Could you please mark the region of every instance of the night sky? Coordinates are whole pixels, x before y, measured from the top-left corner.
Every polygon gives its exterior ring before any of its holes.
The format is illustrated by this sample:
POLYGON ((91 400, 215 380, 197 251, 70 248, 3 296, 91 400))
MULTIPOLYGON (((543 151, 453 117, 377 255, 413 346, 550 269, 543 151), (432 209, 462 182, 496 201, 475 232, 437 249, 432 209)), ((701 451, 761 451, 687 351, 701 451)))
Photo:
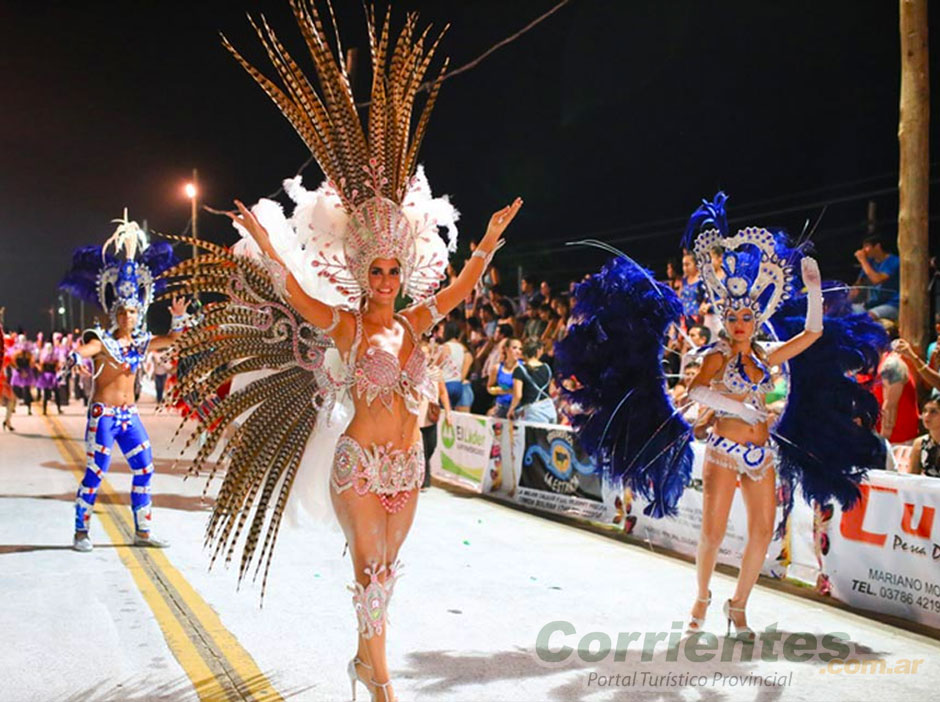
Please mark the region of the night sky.
MULTIPOLYGON (((564 249, 563 242, 590 236, 611 242, 658 271, 676 253, 683 223, 700 199, 725 188, 733 225, 783 226, 796 233, 832 201, 815 236, 824 277, 855 277, 853 253, 863 235, 867 199, 877 200, 880 231, 893 237, 896 231, 897 129, 900 71, 897 3, 890 0, 701 2, 694 0, 573 0, 553 16, 469 72, 444 83, 421 157, 435 193, 449 193, 461 213, 462 244, 481 234, 490 213, 520 194, 527 201, 495 263, 511 275, 519 265, 561 284, 604 261, 596 252, 564 249)), ((179 233, 189 220, 189 204, 181 191, 193 168, 198 167, 205 201, 226 208, 235 196, 250 203, 273 191, 310 155, 285 119, 220 45, 221 30, 260 67, 266 62, 244 14, 263 12, 297 56, 302 44, 285 0, 206 2, 35 2, 0 2, 0 306, 7 305, 7 326, 47 330, 57 285, 76 246, 104 241, 124 206, 158 232, 179 233)), ((405 10, 420 10, 422 22, 452 23, 441 49, 458 67, 553 6, 556 0, 396 1, 392 9, 396 29, 405 10)), ((359 46, 362 66, 368 54, 360 0, 336 0, 344 46, 359 46)), ((940 114, 940 18, 935 11, 931 36, 934 115, 940 114)), ((224 219, 203 213, 199 221, 201 236, 230 244, 235 234, 224 219)), ((933 126, 930 161, 938 162, 940 135, 933 126)), ((320 182, 315 164, 304 173, 308 188, 320 182)), ((356 82, 364 99, 369 75, 362 69, 356 82)))

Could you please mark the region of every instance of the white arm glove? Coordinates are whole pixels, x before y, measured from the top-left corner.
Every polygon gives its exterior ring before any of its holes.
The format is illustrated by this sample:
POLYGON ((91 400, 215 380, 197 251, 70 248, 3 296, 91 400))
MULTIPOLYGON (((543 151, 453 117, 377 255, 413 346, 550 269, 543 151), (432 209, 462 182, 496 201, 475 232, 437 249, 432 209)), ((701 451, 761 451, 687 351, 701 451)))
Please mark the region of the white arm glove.
POLYGON ((823 303, 820 272, 816 260, 810 257, 804 257, 801 262, 802 274, 803 281, 807 289, 807 312, 804 327, 808 332, 823 332, 823 303))
POLYGON ((688 393, 688 397, 701 404, 723 412, 734 414, 750 425, 754 425, 766 420, 767 414, 759 409, 742 401, 736 400, 719 392, 703 386, 696 386, 688 393))

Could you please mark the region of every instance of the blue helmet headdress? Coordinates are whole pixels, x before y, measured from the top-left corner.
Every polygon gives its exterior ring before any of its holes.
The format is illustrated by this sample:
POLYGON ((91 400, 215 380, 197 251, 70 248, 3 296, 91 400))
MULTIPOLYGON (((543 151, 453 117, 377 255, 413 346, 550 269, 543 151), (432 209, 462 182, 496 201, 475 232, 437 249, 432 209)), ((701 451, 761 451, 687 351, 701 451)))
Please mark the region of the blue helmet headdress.
POLYGON ((757 227, 746 227, 730 237, 724 205, 728 196, 719 191, 712 202, 705 201, 691 216, 682 242, 693 254, 712 302, 722 316, 728 311, 747 308, 755 313, 758 329, 770 319, 782 303, 791 297, 795 278, 792 265, 792 250, 780 244, 780 238, 768 229, 757 227), (718 276, 712 264, 712 251, 721 251, 723 279, 718 276))
POLYGON ((133 308, 139 311, 138 328, 145 326, 146 311, 165 283, 156 279, 159 274, 176 263, 171 244, 164 242, 149 245, 144 232, 135 221, 128 220, 126 207, 123 218, 114 220, 119 226, 103 246, 87 246, 75 250, 71 267, 58 287, 103 309, 114 323, 117 311, 122 308, 133 308), (113 244, 114 254, 108 250, 113 244))

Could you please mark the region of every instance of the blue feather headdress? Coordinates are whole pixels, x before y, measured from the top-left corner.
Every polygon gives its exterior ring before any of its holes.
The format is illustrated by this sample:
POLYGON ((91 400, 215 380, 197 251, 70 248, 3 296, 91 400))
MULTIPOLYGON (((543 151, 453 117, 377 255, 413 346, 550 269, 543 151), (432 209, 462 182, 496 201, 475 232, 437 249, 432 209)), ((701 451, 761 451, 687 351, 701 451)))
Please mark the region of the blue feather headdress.
POLYGON ((135 308, 140 312, 138 326, 145 325, 146 312, 154 297, 162 292, 167 282, 158 279, 158 275, 178 262, 168 242, 148 243, 145 235, 135 221, 128 221, 126 208, 123 219, 115 220, 120 225, 103 246, 84 246, 75 250, 70 267, 58 288, 105 310, 114 322, 117 311, 122 308, 135 308), (113 243, 114 254, 108 250, 113 243))

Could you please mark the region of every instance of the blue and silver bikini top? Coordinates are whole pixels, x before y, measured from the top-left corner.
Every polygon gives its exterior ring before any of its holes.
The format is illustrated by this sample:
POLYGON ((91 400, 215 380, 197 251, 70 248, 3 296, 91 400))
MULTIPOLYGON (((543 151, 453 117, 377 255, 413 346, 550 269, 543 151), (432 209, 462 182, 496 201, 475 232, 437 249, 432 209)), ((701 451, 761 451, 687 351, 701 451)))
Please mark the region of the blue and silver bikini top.
POLYGON ((131 337, 131 344, 124 348, 109 330, 104 330, 99 326, 84 331, 82 339, 85 344, 94 337, 100 340, 104 349, 119 366, 126 372, 136 372, 146 354, 152 335, 149 331, 135 331, 131 337))
POLYGON ((701 348, 699 352, 704 356, 713 353, 721 353, 727 360, 722 376, 713 380, 712 384, 718 389, 728 394, 737 396, 745 395, 763 405, 763 395, 770 392, 774 389, 774 382, 771 376, 770 368, 753 353, 746 355, 761 373, 761 378, 756 382, 747 374, 747 368, 744 362, 744 354, 739 353, 735 354, 725 340, 720 340, 712 344, 701 348))

